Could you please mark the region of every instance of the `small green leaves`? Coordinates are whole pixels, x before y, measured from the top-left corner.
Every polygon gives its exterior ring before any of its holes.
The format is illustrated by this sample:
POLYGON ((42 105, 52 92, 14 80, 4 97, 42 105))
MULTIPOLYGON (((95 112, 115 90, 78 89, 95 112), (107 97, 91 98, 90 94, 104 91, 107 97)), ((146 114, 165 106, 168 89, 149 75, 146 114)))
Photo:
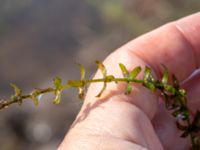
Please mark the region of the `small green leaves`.
POLYGON ((178 92, 181 97, 185 97, 186 95, 186 91, 183 89, 179 89, 178 92))
POLYGON ((62 81, 60 77, 56 77, 55 79, 54 77, 53 83, 55 88, 58 90, 62 89, 62 84, 61 86, 62 82, 62 81))
POLYGON ((127 95, 131 93, 133 89, 132 85, 130 83, 131 81, 132 83, 134 79, 135 81, 135 79, 141 71, 141 67, 140 66, 136 67, 130 72, 128 71, 124 64, 120 63, 119 62, 119 66, 121 70, 124 77, 125 78, 127 79, 127 85, 125 90, 125 94, 127 95))
POLYGON ((146 66, 145 69, 144 73, 144 77, 143 81, 144 79, 143 85, 149 89, 153 91, 155 90, 155 84, 154 86, 155 82, 153 81, 155 81, 152 75, 152 72, 150 68, 146 66))
POLYGON ((55 93, 56 96, 54 100, 53 99, 53 104, 59 104, 61 101, 61 91, 59 90, 58 89, 55 93))
POLYGON ((174 95, 175 93, 176 95, 176 89, 172 86, 167 84, 165 85, 164 86, 165 91, 170 93, 174 95))
POLYGON ((136 78, 141 71, 142 70, 140 66, 139 66, 135 68, 129 73, 128 77, 131 79, 131 80, 136 78))
MULTIPOLYGON (((191 134, 195 134, 199 132, 200 130, 200 113, 198 110, 197 112, 194 119, 191 124, 187 125, 182 125, 178 122, 176 122, 177 128, 181 130, 182 131, 184 132, 182 134, 181 137, 186 137, 191 134)), ((199 140, 197 139, 200 138, 199 136, 193 138, 196 140, 199 140)), ((196 141, 195 144, 200 144, 200 143, 197 142, 199 141, 196 141)), ((200 146, 200 145, 197 145, 199 146, 200 146)), ((189 114, 188 115, 189 117, 189 114)))
POLYGON ((31 94, 31 98, 33 101, 36 107, 37 106, 39 105, 39 100, 38 96, 40 95, 40 92, 37 90, 33 91, 31 94))
POLYGON ((63 88, 68 88, 73 87, 78 89, 78 95, 81 100, 83 100, 85 95, 85 87, 87 83, 85 79, 85 72, 86 74, 84 66, 80 64, 78 64, 80 71, 80 77, 81 79, 76 81, 72 80, 69 80, 66 85, 63 86, 63 88))
POLYGON ((185 120, 187 120, 189 117, 189 113, 187 108, 183 106, 178 106, 180 107, 176 108, 176 110, 171 114, 178 119, 185 120))
POLYGON ((44 94, 52 92, 55 94, 55 98, 53 102, 55 104, 59 104, 61 100, 61 95, 63 90, 73 87, 78 89, 78 94, 80 99, 84 99, 86 85, 93 83, 103 83, 103 86, 97 97, 100 97, 105 90, 108 83, 113 82, 117 83, 122 82, 128 83, 125 90, 125 94, 130 94, 133 89, 132 83, 141 84, 145 87, 153 91, 158 90, 164 101, 166 108, 172 112, 172 114, 176 119, 176 124, 178 129, 182 131, 182 137, 190 136, 192 142, 192 148, 196 149, 200 149, 200 111, 198 110, 194 116, 190 114, 189 107, 188 109, 187 102, 186 91, 180 87, 179 81, 177 79, 174 74, 172 77, 172 84, 169 83, 170 78, 168 69, 163 64, 163 75, 160 81, 153 78, 152 71, 149 67, 145 67, 143 79, 137 79, 137 77, 142 70, 140 66, 136 67, 131 71, 129 71, 124 64, 120 63, 119 66, 123 75, 124 76, 120 78, 116 78, 112 75, 107 75, 107 71, 105 67, 102 62, 96 61, 98 68, 102 74, 103 78, 95 79, 88 80, 84 78, 86 73, 85 69, 83 65, 79 64, 80 72, 80 80, 69 80, 66 84, 62 85, 62 81, 61 78, 57 77, 53 80, 53 88, 40 89, 36 89, 29 94, 25 95, 22 95, 22 90, 14 84, 11 85, 15 92, 13 96, 11 96, 11 100, 5 101, 0 101, 0 109, 3 109, 14 103, 22 104, 22 101, 25 99, 31 98, 36 106, 39 104, 39 97, 44 94))
POLYGON ((130 72, 129 72, 125 66, 121 63, 119 63, 119 66, 121 70, 124 77, 127 78, 129 79, 127 80, 132 80, 136 78, 141 71, 141 67, 140 66, 136 67, 130 72))
POLYGON ((153 82, 154 80, 153 75, 152 77, 152 72, 150 68, 146 66, 145 68, 144 75, 144 81, 147 82, 153 82))
POLYGON ((98 67, 98 68, 101 72, 104 78, 107 76, 107 71, 105 67, 102 62, 98 61, 96 61, 96 63, 98 67))
POLYGON ((78 64, 80 69, 81 79, 81 80, 85 80, 85 69, 83 65, 79 64, 78 64))
POLYGON ((162 65, 164 69, 163 74, 163 76, 161 81, 165 86, 168 82, 169 78, 169 73, 166 67, 167 66, 162 65))
POLYGON ((10 85, 14 90, 15 94, 11 96, 11 100, 16 101, 17 101, 20 106, 22 104, 21 93, 22 95, 22 90, 18 87, 16 87, 18 86, 13 83, 10 84, 10 85))
POLYGON ((172 77, 173 87, 177 89, 180 87, 179 82, 176 76, 173 74, 172 77))
POLYGON ((12 83, 9 85, 14 89, 15 93, 15 96, 20 96, 22 92, 22 91, 19 87, 18 88, 16 84, 12 83))
POLYGON ((53 82, 55 89, 55 94, 56 96, 54 100, 53 99, 53 104, 59 104, 61 100, 61 93, 63 89, 62 82, 61 78, 57 77, 53 80, 53 82))
POLYGON ((85 94, 84 87, 79 87, 78 90, 78 95, 79 99, 83 100, 85 96, 85 94))
POLYGON ((125 90, 125 94, 128 95, 131 93, 133 88, 132 87, 130 83, 128 83, 125 90))
POLYGON ((78 87, 78 92, 79 98, 83 100, 85 96, 85 81, 84 83, 85 79, 85 69, 83 65, 79 64, 81 77, 82 84, 83 85, 78 87))
POLYGON ((100 97, 102 95, 106 88, 106 84, 107 85, 105 81, 103 84, 103 86, 101 90, 97 96, 96 94, 96 97, 100 97))
POLYGON ((105 81, 107 82, 111 82, 116 78, 112 75, 108 75, 107 77, 106 75, 105 81))
POLYGON ((119 62, 119 66, 121 70, 124 77, 128 77, 129 73, 127 69, 124 64, 120 63, 119 62))
POLYGON ((107 77, 107 71, 105 67, 102 62, 98 61, 96 61, 96 63, 98 67, 98 68, 101 72, 105 81, 104 80, 103 86, 101 90, 97 96, 95 97, 100 97, 105 90, 107 85, 106 81, 107 77))

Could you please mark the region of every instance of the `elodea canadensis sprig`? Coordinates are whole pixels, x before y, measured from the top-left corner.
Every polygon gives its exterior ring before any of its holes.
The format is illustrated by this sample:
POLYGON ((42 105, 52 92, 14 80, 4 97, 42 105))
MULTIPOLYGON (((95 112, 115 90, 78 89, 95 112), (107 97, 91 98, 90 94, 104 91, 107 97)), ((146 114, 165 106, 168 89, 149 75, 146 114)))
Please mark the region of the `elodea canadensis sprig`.
POLYGON ((61 97, 63 90, 74 87, 78 89, 78 95, 80 99, 84 99, 84 96, 86 91, 86 87, 90 84, 97 82, 102 82, 103 86, 97 97, 100 97, 106 89, 108 83, 113 82, 117 84, 120 82, 125 82, 127 85, 125 89, 125 94, 130 94, 134 90, 131 85, 131 83, 135 83, 140 84, 150 90, 154 92, 159 90, 160 95, 165 103, 166 109, 171 111, 173 116, 176 118, 176 125, 178 129, 182 131, 181 137, 184 138, 189 136, 192 144, 191 147, 192 150, 200 150, 200 112, 198 109, 194 115, 191 115, 189 109, 187 105, 186 91, 180 87, 180 85, 175 75, 170 75, 167 69, 163 64, 163 72, 161 80, 155 79, 152 74, 152 69, 146 66, 144 69, 144 75, 142 79, 137 79, 138 75, 141 73, 142 69, 140 66, 136 67, 131 71, 127 70, 126 66, 121 63, 120 62, 119 66, 122 72, 123 76, 122 78, 116 78, 112 75, 108 75, 105 67, 102 62, 96 61, 98 68, 101 72, 103 77, 96 79, 85 79, 85 68, 80 63, 79 65, 81 77, 80 80, 70 80, 65 84, 63 84, 61 78, 58 77, 54 78, 52 87, 41 89, 35 89, 28 94, 23 94, 22 90, 15 84, 11 83, 11 86, 14 90, 14 94, 7 100, 0 100, 0 110, 6 108, 15 103, 22 104, 24 100, 31 99, 37 107, 38 103, 39 105, 39 100, 43 94, 50 93, 54 93, 55 97, 53 101, 54 104, 59 104, 61 100, 61 97), (169 83, 170 78, 172 82, 169 83))

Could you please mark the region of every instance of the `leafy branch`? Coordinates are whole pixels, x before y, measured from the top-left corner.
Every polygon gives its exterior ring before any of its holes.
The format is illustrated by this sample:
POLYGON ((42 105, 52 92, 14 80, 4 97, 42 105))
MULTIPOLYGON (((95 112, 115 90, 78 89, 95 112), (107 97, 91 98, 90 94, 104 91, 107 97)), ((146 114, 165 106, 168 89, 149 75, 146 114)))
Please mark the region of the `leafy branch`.
POLYGON ((168 69, 163 65, 163 74, 161 80, 157 80, 153 77, 152 72, 150 68, 146 66, 144 70, 144 74, 143 79, 137 79, 137 76, 141 73, 142 69, 140 66, 136 67, 132 71, 128 71, 126 67, 122 63, 118 64, 122 72, 123 76, 122 78, 116 78, 112 75, 107 75, 107 71, 102 62, 96 61, 96 63, 103 76, 103 78, 89 80, 85 78, 85 68, 80 63, 79 65, 81 76, 80 80, 69 80, 66 84, 62 84, 62 80, 57 76, 53 81, 53 87, 48 88, 44 89, 37 89, 33 90, 30 94, 24 95, 22 94, 22 90, 14 84, 12 82, 11 86, 14 90, 14 95, 11 96, 9 100, 0 100, 0 110, 1 110, 15 103, 22 104, 24 100, 31 99, 37 107, 42 95, 46 93, 54 93, 55 97, 53 101, 54 104, 59 104, 61 100, 62 91, 69 88, 78 88, 78 94, 80 99, 84 99, 86 88, 89 84, 96 82, 103 82, 103 86, 97 97, 100 97, 105 90, 108 83, 113 82, 117 83, 122 82, 128 83, 125 89, 125 94, 130 94, 133 89, 131 83, 136 83, 141 84, 145 87, 154 92, 156 91, 160 91, 160 95, 163 99, 167 110, 171 110, 172 114, 176 119, 176 125, 178 129, 182 131, 181 137, 185 138, 189 136, 191 140, 192 146, 191 144, 191 149, 196 150, 200 149, 200 112, 198 109, 195 115, 191 115, 189 109, 187 105, 186 91, 180 87, 180 85, 175 75, 170 78, 168 69), (169 81, 170 79, 173 81, 170 85, 169 81))

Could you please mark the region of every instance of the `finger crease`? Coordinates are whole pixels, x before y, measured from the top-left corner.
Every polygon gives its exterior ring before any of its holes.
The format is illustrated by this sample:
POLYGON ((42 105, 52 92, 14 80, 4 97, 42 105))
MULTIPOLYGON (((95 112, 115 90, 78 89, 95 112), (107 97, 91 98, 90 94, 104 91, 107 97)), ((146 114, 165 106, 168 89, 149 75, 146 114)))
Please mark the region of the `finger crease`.
POLYGON ((197 59, 195 53, 195 49, 185 34, 183 29, 177 24, 173 24, 178 33, 180 34, 189 46, 190 48, 191 46, 192 53, 194 60, 195 64, 194 64, 196 69, 198 69, 198 64, 197 59))

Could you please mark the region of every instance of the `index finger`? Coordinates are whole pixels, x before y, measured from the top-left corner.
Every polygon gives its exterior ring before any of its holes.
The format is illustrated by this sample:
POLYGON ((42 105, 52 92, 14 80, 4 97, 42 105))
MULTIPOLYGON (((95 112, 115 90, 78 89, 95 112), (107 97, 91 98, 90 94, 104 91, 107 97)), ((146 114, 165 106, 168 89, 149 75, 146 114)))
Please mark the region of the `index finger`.
MULTIPOLYGON (((121 48, 116 52, 115 57, 119 54, 121 59, 124 55, 128 61, 132 56, 137 57, 153 68, 155 72, 159 75, 161 71, 161 64, 164 64, 169 70, 169 71, 177 76, 179 80, 183 80, 189 76, 193 71, 199 67, 200 61, 199 56, 200 58, 200 13, 195 14, 177 21, 169 23, 159 28, 136 39, 130 42, 121 48)), ((107 59, 108 63, 113 65, 110 60, 113 60, 112 56, 107 59)), ((132 60, 132 64, 136 63, 136 61, 132 60)), ((120 61, 119 59, 116 60, 120 61)))
MULTIPOLYGON (((170 74, 175 74, 180 81, 186 79, 193 71, 199 67, 200 61, 199 57, 200 55, 200 12, 177 21, 172 22, 165 25, 136 39, 128 43, 117 50, 107 57, 104 63, 108 71, 108 74, 111 74, 117 77, 121 76, 121 71, 118 66, 118 63, 122 63, 126 66, 128 70, 131 70, 138 65, 143 66, 148 65, 153 69, 158 77, 161 73, 162 68, 160 64, 164 64, 169 70, 170 74)), ((133 103, 144 111, 148 115, 152 117, 155 113, 157 108, 155 95, 149 94, 147 89, 142 88, 144 87, 139 87, 138 93, 133 93, 133 99, 135 99, 130 102, 133 103)), ((92 96, 96 95, 101 90, 101 86, 95 85, 91 85, 88 91, 88 95, 85 99, 90 101, 92 96)), ((110 84, 107 88, 106 92, 110 95, 119 93, 123 91, 122 87, 114 84, 110 84)), ((98 73, 95 77, 99 77, 98 73)))

